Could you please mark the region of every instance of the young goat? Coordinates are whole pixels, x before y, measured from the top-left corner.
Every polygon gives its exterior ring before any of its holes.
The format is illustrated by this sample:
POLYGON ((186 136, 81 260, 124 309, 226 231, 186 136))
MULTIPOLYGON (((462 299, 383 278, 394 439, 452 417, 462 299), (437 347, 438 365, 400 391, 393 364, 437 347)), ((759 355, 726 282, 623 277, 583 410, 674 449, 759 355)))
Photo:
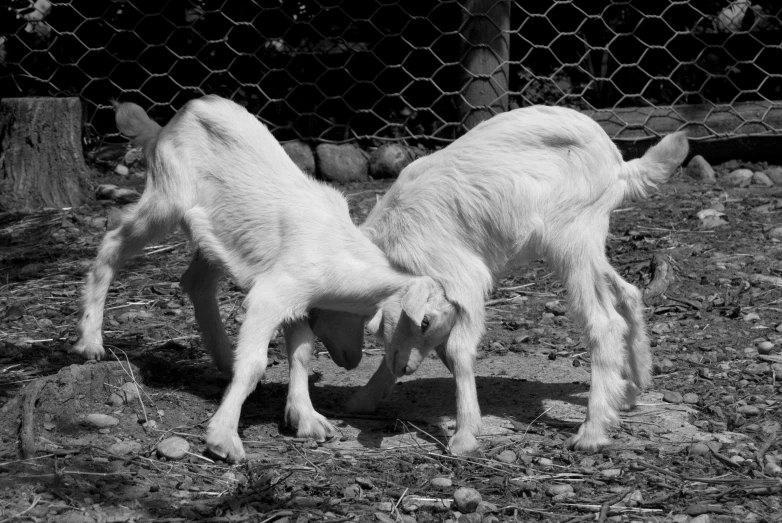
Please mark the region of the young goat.
MULTIPOLYGON (((606 429, 618 419, 617 408, 635 406, 637 392, 651 383, 651 356, 643 319, 640 290, 623 280, 610 265, 605 253, 610 214, 628 197, 641 197, 656 183, 665 181, 687 156, 688 145, 685 133, 670 134, 639 159, 624 162, 618 150, 598 124, 574 110, 551 107, 529 107, 502 114, 480 124, 445 149, 411 163, 371 212, 362 229, 398 269, 432 277, 443 287, 420 287, 420 292, 389 296, 367 327, 387 340, 385 361, 370 380, 348 403, 348 411, 371 412, 391 391, 397 377, 413 373, 433 347, 456 379, 457 428, 448 445, 454 454, 465 454, 477 449, 481 421, 473 368, 478 345, 484 332, 484 301, 503 272, 528 260, 544 257, 567 287, 571 310, 585 329, 592 357, 591 390, 585 422, 568 442, 571 448, 594 450, 608 443, 606 429)), ((345 333, 335 313, 332 325, 318 324, 320 330, 345 333)))
POLYGON ((106 234, 86 284, 78 330, 80 338, 72 349, 89 360, 105 357, 101 329, 103 309, 109 285, 124 261, 146 244, 165 235, 179 223, 198 249, 180 283, 192 300, 203 341, 219 368, 233 377, 220 406, 208 425, 206 441, 211 452, 235 462, 245 456, 238 432, 240 409, 247 396, 253 391, 266 368, 268 344, 276 328, 282 324, 288 352, 290 379, 285 415, 287 421, 298 428, 298 436, 324 439, 337 430, 313 408, 308 392, 307 367, 314 342, 306 311, 314 307, 320 308, 319 319, 329 325, 331 310, 348 312, 346 334, 338 332, 323 335, 336 362, 351 369, 359 362, 364 316, 375 314, 378 304, 392 294, 431 292, 438 285, 428 277, 415 277, 392 268, 384 254, 351 221, 345 199, 339 192, 302 174, 262 123, 238 105, 214 95, 187 103, 162 130, 135 104, 117 105, 116 121, 121 132, 144 150, 148 168, 147 186, 141 199, 123 219, 120 226, 106 234), (246 292, 246 313, 234 354, 220 319, 216 296, 218 278, 226 270, 246 292))

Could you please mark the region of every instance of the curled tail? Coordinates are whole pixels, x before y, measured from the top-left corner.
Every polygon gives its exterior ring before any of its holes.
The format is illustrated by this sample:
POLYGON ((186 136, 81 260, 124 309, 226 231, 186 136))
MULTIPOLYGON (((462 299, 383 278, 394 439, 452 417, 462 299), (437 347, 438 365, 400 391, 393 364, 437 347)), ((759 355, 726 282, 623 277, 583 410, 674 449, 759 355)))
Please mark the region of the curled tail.
POLYGON ((122 134, 130 139, 135 147, 149 148, 150 142, 155 142, 161 131, 161 126, 149 118, 145 111, 138 105, 131 103, 121 103, 113 102, 115 109, 115 118, 117 127, 122 134))
POLYGON ((669 178, 685 159, 689 150, 688 140, 685 132, 681 131, 667 135, 658 143, 649 149, 642 157, 625 163, 620 173, 620 178, 627 182, 626 196, 637 198, 645 197, 649 189, 654 188, 659 183, 664 183, 669 178))

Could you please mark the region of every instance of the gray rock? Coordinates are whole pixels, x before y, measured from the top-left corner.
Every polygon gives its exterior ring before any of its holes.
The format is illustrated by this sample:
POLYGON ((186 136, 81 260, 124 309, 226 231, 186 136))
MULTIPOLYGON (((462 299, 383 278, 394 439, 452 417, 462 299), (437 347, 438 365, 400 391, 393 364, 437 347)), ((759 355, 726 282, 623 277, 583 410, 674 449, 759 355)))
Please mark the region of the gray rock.
POLYGON ((690 446, 689 451, 691 455, 700 456, 705 456, 710 455, 711 451, 710 447, 706 443, 702 442, 695 442, 690 446))
POLYGON ((516 454, 510 450, 505 450, 497 455, 495 459, 501 462, 510 464, 515 462, 517 458, 516 454))
POLYGON ((123 204, 136 202, 142 195, 133 189, 118 186, 111 184, 101 184, 96 190, 96 200, 107 199, 114 201, 119 204, 123 204))
POLYGON ((115 173, 121 176, 127 176, 129 173, 129 169, 126 165, 120 164, 118 164, 115 168, 115 173))
POLYGON ((736 411, 745 416, 757 416, 761 414, 761 410, 757 406, 751 405, 746 405, 738 408, 736 411))
POLYGON ((174 436, 161 441, 157 446, 157 452, 158 456, 173 460, 178 460, 184 457, 189 450, 189 443, 184 439, 178 436, 174 436))
POLYGON ((664 391, 663 401, 670 403, 678 404, 683 402, 683 397, 681 393, 674 391, 664 391))
POLYGON ((119 456, 123 456, 127 454, 136 453, 140 452, 142 449, 142 443, 135 441, 125 441, 123 442, 115 443, 108 448, 108 451, 113 454, 119 456))
POLYGON ((310 176, 314 176, 316 171, 315 158, 311 148, 309 145, 302 141, 297 141, 299 140, 283 144, 283 148, 288 155, 299 168, 306 174, 310 176))
POLYGON ((719 181, 724 184, 733 187, 746 187, 751 184, 754 173, 748 169, 737 169, 721 176, 720 175, 719 181))
POLYGON ((319 144, 316 149, 316 154, 318 170, 321 177, 327 180, 345 182, 368 180, 368 161, 362 150, 351 144, 338 145, 334 144, 319 144))
POLYGON ((778 239, 782 240, 782 227, 776 227, 772 229, 767 233, 769 239, 778 239))
POLYGON ((695 155, 690 161, 687 166, 685 171, 686 175, 696 180, 706 183, 715 183, 716 181, 715 172, 709 163, 700 155, 695 155))
POLYGON ((573 493, 574 491, 572 486, 568 484, 555 484, 548 487, 546 491, 550 496, 555 496, 568 493, 573 493))
POLYGON ((752 183, 756 185, 760 185, 770 187, 775 185, 773 181, 765 174, 762 172, 755 172, 752 179, 752 183))
POLYGON ((769 341, 763 341, 757 344, 758 353, 761 354, 766 355, 771 353, 775 347, 773 342, 769 341))
POLYGON ((137 400, 139 396, 139 391, 134 383, 126 382, 121 386, 120 390, 121 390, 120 394, 124 396, 125 403, 130 403, 137 400))
POLYGON ((695 393, 687 393, 683 395, 683 400, 685 403, 692 404, 697 404, 699 400, 699 395, 695 393))
POLYGON ((448 478, 442 477, 436 477, 431 479, 430 483, 432 487, 439 488, 450 488, 453 484, 452 480, 448 478))
POLYGON ((458 510, 463 513, 467 514, 475 512, 482 499, 481 495, 477 490, 467 487, 461 487, 454 492, 454 501, 458 510))
POLYGON ((782 167, 769 167, 762 172, 776 185, 782 185, 782 167))
POLYGON ((111 416, 97 413, 87 415, 84 419, 84 423, 93 427, 99 428, 107 428, 112 427, 118 424, 119 420, 111 416))
POLYGON ((369 162, 369 174, 373 179, 392 178, 396 178, 402 170, 415 159, 416 155, 411 149, 403 145, 393 143, 380 146, 370 155, 369 162))

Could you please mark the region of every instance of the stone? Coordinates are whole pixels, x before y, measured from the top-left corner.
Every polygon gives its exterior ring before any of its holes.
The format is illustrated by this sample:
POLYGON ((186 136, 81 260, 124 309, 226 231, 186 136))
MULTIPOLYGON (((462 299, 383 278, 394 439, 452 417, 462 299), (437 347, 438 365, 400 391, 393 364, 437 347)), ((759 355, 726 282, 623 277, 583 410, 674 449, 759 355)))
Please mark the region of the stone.
POLYGON ((757 349, 759 354, 767 355, 771 353, 775 347, 773 342, 769 341, 762 341, 757 344, 757 349))
POLYGON ((461 487, 454 492, 453 498, 457 508, 461 512, 467 514, 475 512, 482 499, 480 494, 477 490, 467 487, 461 487))
POLYGON ((347 182, 368 180, 368 161, 362 150, 351 144, 319 144, 315 151, 318 169, 320 176, 328 181, 347 182))
POLYGON ((766 462, 764 469, 765 473, 771 476, 778 476, 782 475, 782 467, 776 463, 770 462, 766 462))
POLYGON ((663 401, 670 403, 678 404, 683 402, 683 397, 681 393, 674 391, 664 391, 663 401))
POLYGON ((125 403, 130 403, 137 400, 139 396, 137 387, 134 383, 130 382, 125 382, 121 387, 121 393, 124 398, 125 403))
POLYGON ((709 514, 701 514, 689 520, 689 523, 710 523, 711 519, 709 514))
POLYGON ((613 478, 620 477, 622 473, 622 470, 618 468, 607 468, 609 469, 604 469, 600 471, 600 475, 603 477, 608 478, 613 478))
POLYGON ((437 488, 449 488, 454 484, 450 478, 440 477, 435 477, 430 480, 431 486, 437 488))
POLYGON ((402 170, 416 158, 416 155, 410 148, 400 144, 390 143, 381 146, 374 150, 369 158, 369 174, 373 179, 396 178, 402 170))
POLYGON ((139 200, 141 196, 136 190, 125 187, 121 187, 111 184, 102 184, 97 187, 95 194, 97 200, 111 200, 119 204, 133 203, 139 200))
POLYGON ((782 227, 773 227, 767 234, 768 238, 771 239, 775 239, 782 240, 782 227))
POLYGON ((111 416, 97 413, 87 415, 84 419, 84 423, 93 427, 100 428, 98 429, 112 427, 118 424, 119 420, 111 416))
POLYGON ((501 462, 510 464, 515 462, 517 458, 516 454, 510 450, 505 450, 497 455, 495 458, 496 460, 501 462))
POLYGON ((699 398, 698 394, 694 393, 687 393, 683 395, 683 400, 685 403, 692 404, 697 404, 699 400, 699 398))
POLYGON ((745 416, 757 416, 761 414, 761 410, 757 406, 751 405, 747 405, 741 406, 736 411, 745 416))
POLYGON ((352 484, 343 489, 343 498, 347 500, 358 499, 361 497, 362 491, 360 485, 356 484, 352 484))
POLYGON ((774 183, 767 175, 762 172, 755 172, 753 175, 752 182, 753 184, 767 187, 771 187, 775 185, 774 183))
POLYGON ((188 441, 178 436, 173 436, 159 442, 157 446, 157 453, 159 457, 165 457, 166 459, 177 460, 182 459, 187 453, 190 447, 188 441))
POLYGON ((124 442, 119 442, 112 445, 108 448, 108 451, 113 454, 118 456, 122 456, 133 453, 134 454, 140 452, 142 449, 142 443, 135 441, 122 441, 124 442))
POLYGON ((769 167, 762 172, 776 185, 782 185, 782 167, 769 167))
POLYGON ((374 488, 374 485, 371 479, 367 477, 357 477, 356 479, 356 483, 361 487, 364 489, 370 489, 374 488))
POLYGON ((698 441, 692 444, 689 449, 689 454, 697 456, 705 456, 710 455, 711 451, 710 447, 706 443, 698 441))
POLYGON ((715 183, 716 179, 714 171, 710 164, 700 155, 695 155, 688 164, 685 171, 686 175, 696 180, 706 183, 715 183))
POLYGON ((553 496, 564 494, 573 493, 574 491, 572 486, 568 484, 553 484, 548 487, 546 491, 548 495, 553 496))
POLYGON ((748 169, 736 169, 719 177, 719 181, 724 184, 733 187, 746 187, 751 183, 754 172, 748 169))
POLYGON ((137 320, 150 320, 156 318, 156 314, 150 311, 139 310, 137 311, 129 311, 119 315, 117 319, 120 323, 124 323, 131 322, 137 320))
POLYGON ((122 176, 127 176, 129 173, 129 169, 126 165, 120 164, 118 164, 115 168, 114 172, 119 175, 122 176))
POLYGON ((310 176, 314 176, 316 171, 315 157, 310 146, 304 142, 299 140, 288 142, 282 145, 283 148, 288 155, 301 171, 310 176))

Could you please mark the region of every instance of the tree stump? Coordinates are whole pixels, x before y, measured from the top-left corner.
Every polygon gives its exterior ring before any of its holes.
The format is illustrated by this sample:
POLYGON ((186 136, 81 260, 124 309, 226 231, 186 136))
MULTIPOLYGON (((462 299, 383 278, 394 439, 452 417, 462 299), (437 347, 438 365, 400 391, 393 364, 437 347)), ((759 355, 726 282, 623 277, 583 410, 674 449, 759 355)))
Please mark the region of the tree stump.
POLYGON ((87 183, 87 169, 82 151, 81 134, 82 113, 79 98, 0 98, 0 211, 29 211, 47 207, 74 207, 82 204, 87 183))

